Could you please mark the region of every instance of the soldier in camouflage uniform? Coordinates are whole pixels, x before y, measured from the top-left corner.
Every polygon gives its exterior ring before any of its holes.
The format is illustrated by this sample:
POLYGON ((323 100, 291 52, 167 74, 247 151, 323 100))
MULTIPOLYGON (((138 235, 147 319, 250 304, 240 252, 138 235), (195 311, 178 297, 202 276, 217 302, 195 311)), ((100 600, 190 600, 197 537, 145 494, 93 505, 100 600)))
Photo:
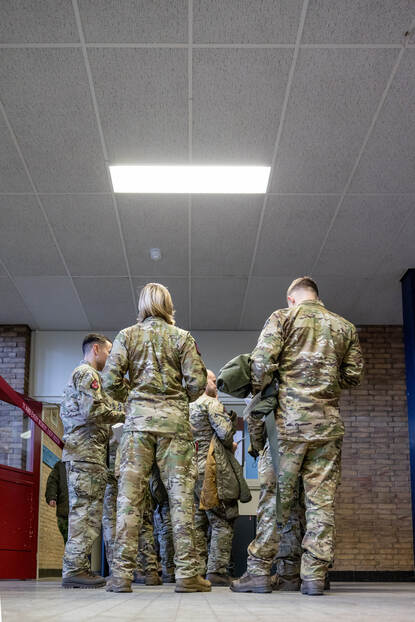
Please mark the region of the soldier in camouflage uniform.
POLYGON ((131 591, 131 583, 135 567, 136 545, 142 521, 143 506, 152 466, 156 462, 168 494, 173 527, 176 575, 176 592, 210 591, 210 583, 198 576, 194 543, 193 506, 193 495, 196 476, 194 461, 194 448, 189 421, 189 404, 200 396, 206 385, 206 370, 193 339, 189 333, 174 326, 174 310, 169 292, 163 285, 150 283, 140 292, 138 323, 121 331, 116 338, 103 375, 105 388, 113 397, 123 401, 125 396, 124 378, 128 371, 130 386, 126 407, 126 421, 120 445, 120 472, 117 508, 117 530, 114 548, 113 575, 107 584, 107 591, 131 591))
POLYGON ((154 535, 155 539, 158 544, 162 568, 162 577, 163 583, 175 583, 174 555, 173 534, 168 496, 167 492, 161 480, 159 469, 154 463, 150 481, 150 489, 155 507, 153 517, 154 535))
POLYGON ((147 489, 145 497, 142 523, 138 543, 138 550, 136 560, 136 569, 134 573, 134 582, 140 584, 144 584, 148 586, 155 585, 161 585, 162 581, 159 576, 158 571, 158 560, 155 548, 153 519, 154 511, 154 503, 150 493, 150 488, 147 489))
POLYGON ((228 571, 232 546, 234 521, 238 513, 236 503, 233 509, 233 517, 229 518, 225 507, 214 510, 199 510, 200 496, 204 480, 207 457, 211 440, 215 433, 225 446, 232 449, 234 432, 236 432, 237 417, 235 413, 228 414, 221 403, 217 398, 216 377, 212 371, 208 370, 206 390, 204 394, 190 406, 190 420, 193 436, 197 446, 198 479, 195 490, 196 511, 195 516, 196 546, 200 564, 199 571, 203 576, 207 570, 206 578, 215 586, 230 586, 230 577, 228 571), (207 531, 210 525, 211 531, 210 547, 208 554, 207 531))
MULTIPOLYGON (((143 521, 137 546, 136 570, 134 574, 134 582, 149 585, 160 585, 161 581, 158 574, 158 562, 154 545, 153 520, 153 504, 149 489, 145 501, 145 508, 143 512, 143 521)), ((102 523, 106 557, 111 572, 112 567, 114 543, 116 532, 116 519, 119 471, 119 454, 118 450, 119 444, 115 435, 110 431, 111 437, 109 443, 109 464, 107 485, 105 491, 102 523)))
POLYGON ((69 531, 63 560, 62 585, 66 588, 78 587, 91 588, 104 586, 105 580, 101 577, 91 575, 89 559, 93 543, 100 533, 104 494, 107 481, 107 446, 109 438, 109 425, 123 420, 125 415, 122 406, 107 395, 102 388, 100 374, 111 348, 111 342, 103 335, 89 334, 83 342, 84 359, 72 373, 70 380, 65 389, 60 414, 64 428, 64 447, 62 461, 66 464, 69 501, 69 531))
MULTIPOLYGON (((304 487, 306 511, 306 530, 302 543, 303 552, 301 564, 302 594, 322 595, 327 570, 334 557, 334 506, 335 494, 339 481, 342 439, 344 434, 344 425, 339 412, 340 389, 359 385, 363 370, 363 360, 356 328, 343 318, 327 310, 319 299, 317 284, 307 276, 293 282, 287 292, 289 308, 275 311, 267 321, 252 354, 251 373, 253 387, 258 391, 269 382, 270 377, 277 371, 279 376, 279 400, 276 418, 279 440, 280 462, 279 483, 283 524, 287 522, 291 512, 298 476, 302 477, 304 487)), ((270 592, 269 562, 277 552, 277 542, 269 541, 260 531, 249 549, 248 573, 230 586, 233 591, 249 591, 270 592), (262 542, 265 550, 260 551, 262 542)))

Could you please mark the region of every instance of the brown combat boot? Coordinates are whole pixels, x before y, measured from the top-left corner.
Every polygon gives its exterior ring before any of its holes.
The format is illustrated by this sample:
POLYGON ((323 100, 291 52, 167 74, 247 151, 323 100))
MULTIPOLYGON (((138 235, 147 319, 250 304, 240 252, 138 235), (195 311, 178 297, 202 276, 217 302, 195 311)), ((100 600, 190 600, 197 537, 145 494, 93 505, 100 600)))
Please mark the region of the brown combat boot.
POLYGON ((107 579, 106 590, 107 592, 128 593, 132 592, 131 584, 131 580, 119 577, 111 576, 107 579))
POLYGON ((210 582, 212 586, 223 587, 229 587, 231 583, 231 577, 227 574, 213 573, 209 573, 206 575, 206 579, 210 582))
POLYGON ((75 588, 84 589, 95 589, 100 588, 105 586, 105 579, 101 576, 95 576, 88 572, 83 572, 78 574, 62 578, 62 587, 66 589, 71 589, 75 588))
POLYGON ((236 592, 272 593, 271 579, 269 575, 262 575, 258 576, 245 573, 241 578, 236 580, 232 581, 230 587, 231 591, 236 592))
POLYGON ((163 581, 162 580, 157 572, 151 572, 153 573, 146 574, 145 577, 145 585, 148 586, 153 586, 162 585, 163 581))
POLYGON ((205 580, 197 574, 196 576, 188 578, 176 578, 176 583, 175 592, 181 593, 202 592, 211 592, 211 586, 210 582, 205 580))
POLYGON ((304 580, 303 578, 301 586, 301 592, 303 595, 318 596, 324 594, 324 580, 304 580))
POLYGON ((271 577, 271 583, 273 591, 300 591, 300 587, 301 581, 299 575, 290 577, 285 577, 281 576, 277 573, 271 577))

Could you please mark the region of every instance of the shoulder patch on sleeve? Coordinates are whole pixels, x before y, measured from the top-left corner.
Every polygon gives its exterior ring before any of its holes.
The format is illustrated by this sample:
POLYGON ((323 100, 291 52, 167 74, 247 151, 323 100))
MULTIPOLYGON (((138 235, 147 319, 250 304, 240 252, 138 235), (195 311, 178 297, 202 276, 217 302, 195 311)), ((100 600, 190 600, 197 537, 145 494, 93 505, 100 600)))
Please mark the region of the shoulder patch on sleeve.
POLYGON ((97 380, 95 378, 91 383, 90 387, 94 390, 97 390, 99 388, 99 384, 97 380))

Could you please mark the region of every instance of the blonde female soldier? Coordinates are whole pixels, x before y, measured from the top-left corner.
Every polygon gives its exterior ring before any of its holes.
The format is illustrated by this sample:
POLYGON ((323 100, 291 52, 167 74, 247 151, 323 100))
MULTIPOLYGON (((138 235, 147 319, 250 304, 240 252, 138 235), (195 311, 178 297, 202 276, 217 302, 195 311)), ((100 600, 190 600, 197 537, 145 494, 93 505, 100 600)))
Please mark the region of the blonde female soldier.
POLYGON ((173 529, 177 592, 211 591, 210 583, 196 574, 198 566, 194 546, 193 512, 195 476, 194 448, 189 420, 189 404, 202 394, 206 386, 206 370, 194 340, 189 333, 175 326, 173 304, 169 291, 161 284, 149 283, 142 289, 139 299, 137 324, 121 331, 116 338, 103 373, 103 383, 107 392, 116 399, 126 403, 126 417, 123 435, 120 444, 120 472, 117 505, 117 525, 111 576, 107 583, 107 591, 130 592, 136 558, 138 537, 141 526, 145 495, 153 462, 157 463, 164 484, 168 493, 173 529), (128 371, 129 383, 124 379, 128 371))

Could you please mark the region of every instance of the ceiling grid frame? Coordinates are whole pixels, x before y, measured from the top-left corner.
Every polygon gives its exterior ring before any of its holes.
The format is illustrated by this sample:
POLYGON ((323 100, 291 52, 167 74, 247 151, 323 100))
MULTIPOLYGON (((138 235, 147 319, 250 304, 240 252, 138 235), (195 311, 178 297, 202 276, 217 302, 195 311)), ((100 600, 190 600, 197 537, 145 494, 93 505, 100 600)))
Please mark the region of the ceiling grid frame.
MULTIPOLYGON (((290 43, 233 43, 193 43, 193 27, 196 28, 196 21, 193 25, 193 10, 198 11, 193 6, 193 0, 188 0, 187 19, 189 23, 189 28, 187 40, 183 24, 182 28, 184 36, 178 40, 184 43, 159 43, 155 42, 149 43, 141 43, 137 42, 125 43, 120 42, 116 43, 106 43, 104 39, 111 39, 111 36, 107 36, 101 33, 101 36, 96 37, 97 43, 87 43, 84 38, 80 43, 76 41, 76 36, 73 43, 8 43, 0 44, 0 49, 11 49, 15 48, 20 49, 52 49, 65 48, 82 50, 85 58, 85 53, 88 60, 88 49, 101 48, 124 49, 145 48, 152 49, 186 49, 188 58, 188 125, 189 131, 188 135, 189 163, 192 163, 192 139, 193 117, 196 118, 196 110, 194 109, 192 97, 193 93, 192 78, 193 64, 193 49, 213 49, 230 49, 252 50, 259 49, 289 49, 296 50, 299 55, 298 50, 307 49, 386 49, 396 49, 401 55, 401 61, 403 57, 403 46, 399 42, 399 38, 390 39, 397 42, 393 43, 324 43, 324 41, 331 37, 323 35, 310 40, 314 41, 323 41, 320 43, 302 43, 301 39, 297 47, 297 42, 294 44, 295 29, 301 18, 297 13, 293 25, 293 29, 292 36, 288 39, 290 43)), ((398 196, 407 197, 415 197, 415 192, 348 192, 341 192, 342 184, 339 188, 335 187, 336 192, 325 192, 321 193, 311 192, 290 192, 286 193, 274 192, 266 192, 266 195, 263 197, 265 206, 262 212, 257 213, 258 221, 262 215, 261 226, 262 233, 263 233, 267 216, 270 210, 270 202, 272 197, 313 197, 335 197, 333 201, 333 209, 340 208, 335 214, 340 215, 344 214, 346 204, 341 201, 347 201, 347 197, 351 196, 362 197, 384 197, 388 195, 392 197, 398 196)), ((192 202, 196 203, 191 195, 184 196, 187 201, 188 222, 187 226, 188 260, 188 274, 183 273, 174 267, 174 273, 168 277, 180 278, 184 277, 188 282, 188 293, 189 297, 188 302, 189 324, 189 328, 192 328, 192 285, 193 283, 193 309, 195 312, 195 303, 197 297, 195 283, 195 278, 204 279, 208 279, 221 278, 222 274, 217 276, 209 275, 198 275, 197 265, 195 254, 192 254, 192 234, 196 232, 196 228, 193 232, 192 223, 195 228, 195 214, 193 214, 193 224, 192 221, 192 202), (194 273, 192 276, 192 270, 194 273)), ((116 216, 117 224, 113 229, 113 236, 117 239, 116 227, 118 226, 125 260, 128 267, 130 262, 132 263, 132 259, 127 256, 125 242, 127 232, 119 217, 121 213, 118 209, 118 202, 121 210, 121 204, 119 198, 112 192, 78 192, 74 191, 70 192, 38 192, 36 186, 33 192, 0 192, 0 196, 4 197, 11 196, 33 196, 39 203, 39 199, 47 207, 46 197, 44 200, 42 197, 53 196, 86 196, 96 196, 100 195, 106 197, 111 196, 116 216)), ((251 278, 246 274, 246 268, 248 267, 251 253, 252 243, 254 239, 255 231, 255 222, 252 231, 252 236, 248 251, 247 264, 243 270, 245 274, 241 275, 236 272, 229 276, 237 278, 244 277, 246 283, 245 294, 243 300, 243 306, 246 308, 235 306, 235 325, 233 330, 242 329, 243 325, 247 330, 254 329, 254 323, 249 320, 250 312, 250 307, 255 301, 255 296, 252 301, 252 287, 255 282, 257 272, 253 260, 251 263, 252 267, 251 278), (251 287, 248 289, 249 280, 251 280, 251 287)), ((401 225, 399 231, 394 228, 393 236, 388 239, 386 245, 380 250, 386 254, 393 249, 400 234, 405 227, 405 224, 414 216, 415 210, 415 206, 413 211, 409 211, 401 225)), ((69 268, 71 265, 69 255, 67 265, 64 259, 65 270, 68 265, 68 271, 75 291, 77 295, 77 300, 81 306, 83 315, 88 317, 89 311, 86 313, 87 304, 86 299, 82 302, 77 291, 77 276, 87 278, 83 271, 79 271, 78 276, 73 269, 71 274, 69 268)), ((167 277, 151 275, 147 276, 140 275, 136 276, 135 272, 139 271, 147 272, 145 268, 138 266, 138 270, 134 270, 134 274, 130 274, 131 270, 127 268, 129 278, 131 293, 134 305, 136 292, 134 287, 135 279, 138 278, 153 280, 160 279, 163 283, 162 279, 167 277)), ((58 229, 57 228, 58 239, 54 234, 54 227, 52 225, 53 220, 49 220, 48 215, 45 210, 44 215, 47 219, 48 228, 52 235, 55 247, 58 248, 58 240, 64 249, 65 240, 60 238, 58 229)), ((378 133, 377 127, 380 125, 375 122, 372 128, 371 137, 366 142, 366 146, 361 147, 359 154, 361 151, 361 159, 364 158, 368 150, 373 139, 373 135, 376 137, 378 133)), ((78 8, 79 19, 82 29, 85 27, 85 36, 88 37, 88 29, 82 12, 83 8, 80 2, 73 0, 71 4, 76 4, 78 8)), ((286 112, 284 125, 281 129, 281 135, 283 135, 287 122, 292 100, 292 88, 291 90, 291 96, 288 97, 286 104, 286 112)), ((316 265, 318 270, 320 265, 317 265, 318 258, 324 253, 324 247, 320 239, 314 250, 315 254, 319 248, 319 254, 312 267, 313 271, 316 265)), ((125 278, 126 276, 123 269, 123 264, 121 263, 117 272, 123 272, 120 274, 111 276, 124 279, 124 287, 126 284, 125 278)), ((330 242, 334 220, 330 223, 324 240, 330 242)), ((350 157, 349 166, 352 164, 356 156, 354 155, 359 147, 359 137, 355 144, 355 148, 350 157)), ((311 12, 311 3, 308 3, 308 10, 306 15, 303 38, 306 39, 306 34, 308 14, 311 12)), ((280 158, 283 151, 282 139, 274 164, 273 168, 275 171, 275 162, 280 158)), ((415 47, 415 43, 408 40, 405 48, 413 50, 415 47)), ((30 153, 25 154, 28 167, 33 168, 30 158, 30 153)), ((108 278, 105 274, 95 276, 88 274, 88 278, 108 278)), ((126 294, 126 307, 129 306, 130 295, 127 289, 126 294)), ((184 7, 182 23, 186 21, 186 4, 184 7)), ((14 127, 14 122, 11 109, 7 111, 14 127)), ((355 167, 355 178, 359 171, 362 162, 355 167)), ((103 134, 101 135, 105 145, 110 142, 108 137, 105 138, 103 134)), ((9 272, 6 267, 4 274, 4 279, 9 278, 9 272)), ((17 38, 18 41, 25 41, 25 33, 17 38)), ((127 41, 134 39, 134 35, 125 37, 123 41, 127 41)), ((377 103, 376 98, 372 103, 372 110, 376 107, 377 103)), ((257 239, 259 245, 261 241, 261 233, 257 232, 258 234, 257 239)), ((356 291, 363 286, 361 280, 356 288, 356 291)), ((297 66, 294 71, 294 79, 298 72, 298 61, 297 66)), ((385 84, 385 80, 389 80, 387 73, 383 78, 383 84, 385 84)), ((269 41, 272 36, 263 37, 262 40, 269 41)), ((107 167, 108 162, 105 158, 105 151, 103 151, 104 157, 104 163, 107 167)), ((361 136, 366 132, 364 126, 360 136, 360 140, 362 140, 361 136)), ((370 111, 366 122, 369 123, 371 118, 370 111)), ((175 38, 170 35, 166 41, 173 40, 175 38)), ((392 54, 392 63, 395 63, 395 54, 392 54)), ((380 37, 380 41, 384 40, 388 40, 388 37, 380 37)), ((22 141, 24 137, 22 138, 17 132, 18 140, 22 141)), ((92 85, 95 91, 95 84, 92 80, 92 71, 91 76, 92 85)), ((92 122, 91 132, 94 132, 94 125, 92 122)), ((271 125, 271 149, 272 147, 272 127, 271 125)), ((183 244, 186 240, 186 233, 184 233, 183 244)), ((186 281, 184 281, 184 294, 185 296, 186 281)), ((354 181, 350 181, 348 188, 350 188, 354 181)), ((412 184, 409 184, 408 190, 412 190, 412 184)), ((322 226, 321 233, 323 236, 325 231, 322 226)), ((95 116, 97 116, 97 110, 94 105, 95 116)), ((16 288, 20 297, 22 296, 18 288, 16 288)), ((40 37, 41 41, 49 37, 40 37)), ((382 82, 379 91, 382 91, 383 87, 382 82)), ((88 89, 85 96, 88 100, 88 89)), ((80 60, 80 68, 84 64, 80 60)), ((98 113, 98 121, 102 117, 98 113)), ((36 180, 36 175, 33 175, 32 179, 36 180)), ((327 229, 328 220, 324 224, 327 229)), ((165 270, 161 270, 161 274, 165 274, 165 270)), ((213 38, 206 41, 216 41, 213 38)), ((261 207, 262 199, 261 197, 259 206, 261 207)), ((319 271, 313 273, 319 276, 319 271)), ((145 38, 143 37, 137 37, 138 40, 145 38)), ((219 40, 224 39, 226 37, 220 37, 219 40)), ((376 256, 377 261, 381 255, 376 256)), ((58 253, 63 258, 63 253, 58 253)), ((195 317, 193 319, 193 325, 196 326, 194 321, 195 317)), ((301 5, 297 8, 301 11, 301 5)), ((156 41, 163 37, 157 37, 156 41)), ((350 37, 346 39, 347 42, 352 37, 350 37)), ((255 319, 255 325, 259 321, 255 319)), ((365 35, 362 40, 364 41, 366 37, 365 35)), ((23 149, 26 149, 23 142, 23 149)), ((12 185, 10 189, 15 189, 12 185)), ((372 188, 369 184, 368 189, 372 188)), ((76 27, 73 32, 76 33, 76 27)), ((253 41, 258 39, 249 39, 253 41)), ((387 101, 387 95, 386 97, 384 101, 387 101)), ((240 39, 232 39, 237 41, 240 39)), ((184 82, 185 88, 187 84, 184 82)), ((372 187, 376 189, 376 185, 372 187)), ((389 202, 391 206, 394 204, 389 202)), ((184 214, 187 212, 185 208, 184 214)), ((311 260, 310 267, 313 262, 311 260)), ((379 265, 383 262, 379 261, 379 265)), ((350 293, 354 294, 354 290, 350 293)), ((17 189, 20 187, 17 184, 17 189)), ((319 189, 318 186, 314 189, 319 189)), ((338 225, 338 220, 335 221, 338 225)), ((186 306, 187 301, 184 301, 186 306)), ((296 189, 295 184, 293 188, 296 189)), ((260 249, 258 247, 258 254, 260 249)), ((2 265, 1 259, 0 265, 2 265)), ((367 278, 371 278, 369 275, 367 278)))
MULTIPOLYGON (((95 91, 92 74, 86 47, 84 34, 77 0, 72 0, 72 4, 79 35, 90 92, 94 112, 102 150, 108 182, 112 188, 112 185, 109 168, 109 163, 108 152, 102 127, 95 91)), ((131 293, 134 312, 136 312, 137 307, 137 303, 135 291, 131 272, 125 242, 117 201, 113 191, 111 195, 122 247, 131 293)))
MULTIPOLYGON (((278 154, 289 99, 300 47, 301 40, 305 23, 308 8, 309 0, 304 0, 299 20, 299 24, 297 29, 296 42, 287 81, 283 103, 280 116, 279 123, 270 166, 270 173, 267 191, 270 186, 272 177, 278 154)), ((263 204, 260 214, 256 236, 244 295, 242 303, 238 326, 238 330, 242 329, 248 297, 249 289, 251 282, 255 263, 267 205, 268 201, 268 192, 265 192, 263 204)))
MULTIPOLYGON (((3 102, 0 99, 0 110, 16 150, 20 159, 26 175, 33 190, 33 194, 42 214, 57 251, 64 267, 66 273, 74 292, 76 298, 80 306, 81 311, 85 318, 88 327, 90 330, 91 326, 86 310, 85 310, 69 269, 64 256, 57 239, 54 231, 47 214, 40 197, 26 161, 12 126, 8 118, 3 102)), ((24 298, 14 279, 12 281, 22 299, 24 300, 24 298)), ((29 313, 33 318, 33 312, 29 313)), ((11 273, 7 270, 9 274, 11 273)))
MULTIPOLYGON (((311 276, 314 273, 333 227, 344 201, 362 157, 371 135, 373 131, 393 81, 402 59, 407 46, 404 41, 400 47, 400 51, 397 57, 375 111, 370 124, 358 153, 355 161, 340 197, 339 202, 336 208, 331 221, 313 265, 310 272, 311 276)), ((415 17, 409 29, 410 31, 415 25, 415 17)))

